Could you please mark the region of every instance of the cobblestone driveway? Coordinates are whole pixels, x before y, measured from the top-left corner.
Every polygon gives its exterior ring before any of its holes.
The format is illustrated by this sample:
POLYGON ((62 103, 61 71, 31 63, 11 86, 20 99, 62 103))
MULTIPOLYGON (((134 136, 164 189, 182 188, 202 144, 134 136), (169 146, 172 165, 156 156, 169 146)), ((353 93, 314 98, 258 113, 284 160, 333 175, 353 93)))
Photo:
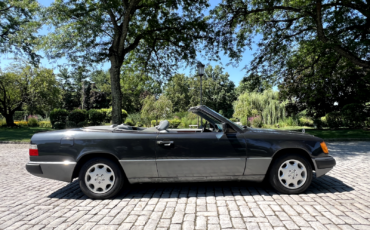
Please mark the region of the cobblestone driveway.
POLYGON ((253 183, 238 182, 216 183, 158 184, 132 185, 125 189, 120 196, 114 199, 101 201, 88 199, 80 191, 77 180, 70 184, 36 177, 27 173, 24 166, 28 160, 28 145, 18 145, 2 144, 0 151, 0 229, 110 229, 247 229, 370 229, 370 142, 337 142, 327 144, 331 153, 337 159, 337 166, 327 175, 313 181, 313 183, 305 194, 297 195, 280 195, 273 191, 268 185, 253 183))

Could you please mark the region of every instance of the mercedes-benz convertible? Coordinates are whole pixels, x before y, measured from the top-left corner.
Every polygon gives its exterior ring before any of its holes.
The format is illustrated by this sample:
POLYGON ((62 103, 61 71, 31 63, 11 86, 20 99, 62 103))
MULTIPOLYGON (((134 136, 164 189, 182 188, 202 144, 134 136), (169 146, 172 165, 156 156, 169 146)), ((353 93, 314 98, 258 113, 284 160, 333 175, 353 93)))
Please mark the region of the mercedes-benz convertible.
POLYGON ((329 155, 328 148, 321 138, 299 132, 252 128, 239 125, 229 120, 206 106, 198 106, 188 109, 206 121, 202 128, 197 129, 169 129, 169 122, 165 120, 155 127, 143 128, 124 125, 99 126, 44 132, 33 135, 29 151, 30 159, 26 166, 27 171, 36 176, 68 182, 78 177, 81 190, 90 198, 101 199, 110 198, 118 194, 127 183, 230 181, 254 181, 261 182, 266 178, 279 193, 294 194, 304 192, 310 185, 313 177, 323 176, 335 166, 335 159, 329 155))

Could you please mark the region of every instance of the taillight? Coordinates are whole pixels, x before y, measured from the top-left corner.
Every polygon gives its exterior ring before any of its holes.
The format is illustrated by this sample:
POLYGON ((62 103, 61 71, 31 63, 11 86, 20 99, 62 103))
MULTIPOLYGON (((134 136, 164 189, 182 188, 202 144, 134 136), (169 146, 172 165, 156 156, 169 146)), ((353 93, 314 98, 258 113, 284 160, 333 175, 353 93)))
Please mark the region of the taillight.
POLYGON ((29 155, 32 156, 38 156, 39 155, 37 145, 32 145, 31 143, 29 150, 29 155))

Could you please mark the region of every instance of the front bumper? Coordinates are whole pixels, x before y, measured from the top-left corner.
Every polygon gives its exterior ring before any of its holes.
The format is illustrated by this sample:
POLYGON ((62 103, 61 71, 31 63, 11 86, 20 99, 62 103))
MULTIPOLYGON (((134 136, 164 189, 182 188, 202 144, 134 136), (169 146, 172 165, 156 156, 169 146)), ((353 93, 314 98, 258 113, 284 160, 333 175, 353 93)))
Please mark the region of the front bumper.
POLYGON ((26 170, 31 174, 37 176, 61 181, 70 182, 72 181, 72 177, 75 166, 76 166, 76 162, 37 162, 31 161, 26 164, 26 170))
POLYGON ((332 169, 336 164, 336 163, 335 159, 331 156, 326 156, 328 157, 322 157, 314 158, 313 161, 315 165, 316 177, 319 177, 324 175, 332 169))

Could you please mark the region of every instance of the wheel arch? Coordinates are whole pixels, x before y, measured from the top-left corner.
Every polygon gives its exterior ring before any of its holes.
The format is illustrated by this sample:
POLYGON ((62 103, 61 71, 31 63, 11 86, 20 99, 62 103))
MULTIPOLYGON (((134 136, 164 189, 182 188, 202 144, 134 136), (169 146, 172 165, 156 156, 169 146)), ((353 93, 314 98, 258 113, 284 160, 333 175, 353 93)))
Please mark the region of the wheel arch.
POLYGON ((90 152, 92 153, 87 153, 79 156, 77 159, 77 163, 74 169, 72 176, 72 180, 75 178, 77 178, 82 167, 85 163, 91 159, 98 157, 109 159, 117 163, 117 164, 121 169, 125 176, 126 177, 125 171, 120 163, 118 158, 113 154, 105 152, 90 152))
POLYGON ((270 164, 269 169, 269 171, 274 161, 279 157, 285 154, 289 154, 289 153, 302 155, 302 156, 306 158, 310 164, 313 170, 316 170, 316 166, 312 158, 311 159, 311 155, 307 150, 300 148, 284 148, 275 152, 273 156, 270 164))

